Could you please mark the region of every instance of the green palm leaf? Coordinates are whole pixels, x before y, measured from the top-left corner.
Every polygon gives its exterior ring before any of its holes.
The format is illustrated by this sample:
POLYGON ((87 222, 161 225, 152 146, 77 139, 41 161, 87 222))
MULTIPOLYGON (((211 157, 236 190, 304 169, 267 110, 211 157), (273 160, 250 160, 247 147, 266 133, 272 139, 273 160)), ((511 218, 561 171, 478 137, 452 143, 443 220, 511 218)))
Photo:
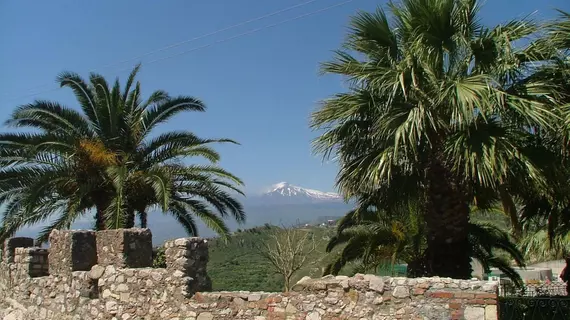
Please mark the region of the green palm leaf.
POLYGON ((118 79, 111 84, 99 74, 91 74, 88 83, 75 73, 63 72, 57 79, 61 86, 72 89, 80 108, 79 112, 65 107, 55 102, 39 101, 17 108, 6 124, 31 131, 0 134, 0 162, 4 167, 0 172, 0 203, 7 207, 3 214, 0 238, 5 239, 24 226, 47 221, 51 221, 40 234, 40 240, 45 240, 52 228, 68 228, 74 220, 87 211, 95 210, 96 229, 132 227, 137 216, 145 228, 149 210, 157 208, 163 212, 170 212, 191 236, 198 233, 193 217, 202 219, 217 232, 225 237, 229 232, 222 219, 231 217, 242 223, 245 219, 243 208, 231 192, 242 195, 243 181, 218 166, 185 164, 196 157, 203 158, 212 163, 219 162, 221 155, 212 147, 213 143, 238 143, 229 139, 203 139, 188 131, 168 132, 153 136, 153 130, 158 125, 185 111, 205 111, 205 106, 200 100, 187 96, 171 97, 163 90, 152 92, 146 101, 142 100, 141 84, 134 79, 141 65, 137 65, 129 76, 123 90, 118 79))

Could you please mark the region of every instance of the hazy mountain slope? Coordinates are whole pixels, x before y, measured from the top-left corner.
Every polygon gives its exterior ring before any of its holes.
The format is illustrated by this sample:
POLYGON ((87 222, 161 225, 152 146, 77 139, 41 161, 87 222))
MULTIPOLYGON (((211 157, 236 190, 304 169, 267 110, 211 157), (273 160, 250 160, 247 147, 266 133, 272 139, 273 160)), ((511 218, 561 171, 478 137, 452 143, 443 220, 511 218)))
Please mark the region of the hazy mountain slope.
MULTIPOLYGON (((327 217, 341 217, 354 206, 344 203, 338 193, 326 192, 305 188, 283 182, 274 185, 261 195, 255 195, 244 198, 238 198, 244 205, 246 216, 246 222, 240 225, 231 219, 226 220, 230 230, 245 229, 267 224, 290 226, 299 223, 305 223, 322 222, 327 217)), ((148 225, 153 234, 153 243, 158 246, 168 239, 183 237, 187 236, 184 230, 170 215, 156 212, 150 212, 148 219, 148 225)), ((72 229, 91 229, 93 225, 93 219, 87 215, 82 220, 72 225, 72 229)), ((35 226, 18 232, 18 236, 26 236, 35 237, 44 226, 35 226)), ((216 235, 196 218, 201 237, 212 237, 216 235)))

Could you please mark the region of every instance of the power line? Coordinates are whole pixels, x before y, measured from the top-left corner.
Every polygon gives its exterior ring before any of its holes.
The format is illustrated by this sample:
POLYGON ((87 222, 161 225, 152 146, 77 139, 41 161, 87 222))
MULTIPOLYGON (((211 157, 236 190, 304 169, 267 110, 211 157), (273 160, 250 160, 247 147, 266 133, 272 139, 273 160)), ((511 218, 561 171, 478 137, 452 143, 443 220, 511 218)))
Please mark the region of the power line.
MULTIPOLYGON (((171 55, 146 62, 143 63, 144 66, 154 63, 169 59, 193 52, 199 50, 207 48, 217 44, 223 43, 229 41, 267 29, 271 28, 287 23, 298 20, 321 13, 337 7, 340 7, 356 0, 347 0, 342 2, 314 11, 297 16, 293 18, 288 19, 272 24, 262 27, 250 30, 231 37, 226 38, 201 46, 197 47, 171 55)), ((54 88, 49 90, 18 97, 6 101, 11 101, 35 96, 41 94, 57 90, 60 88, 54 88)), ((115 71, 120 72, 128 70, 131 70, 131 68, 125 68, 115 71)))
MULTIPOLYGON (((176 43, 157 49, 147 52, 135 57, 114 63, 108 64, 102 67, 96 69, 92 69, 90 73, 98 70, 120 65, 131 61, 138 60, 147 56, 167 50, 208 37, 236 28, 258 21, 310 4, 320 0, 311 0, 281 9, 277 11, 273 12, 251 19, 220 29, 189 39, 176 43)), ((52 83, 46 83, 48 84, 38 85, 27 90, 27 92, 46 87, 52 85, 52 83)), ((29 95, 21 96, 21 98, 37 95, 38 91, 29 95)), ((14 98, 10 100, 19 99, 20 98, 14 98)), ((6 94, 1 96, 6 97, 6 94)))
POLYGON ((106 65, 102 68, 105 68, 118 65, 135 60, 138 60, 149 55, 150 55, 180 46, 184 44, 192 42, 229 30, 254 22, 286 12, 296 8, 304 6, 320 0, 310 0, 274 12, 255 18, 236 24, 202 35, 197 37, 176 43, 141 55, 130 59, 124 60, 115 64, 106 65))
MULTIPOLYGON (((254 29, 231 37, 226 38, 198 47, 168 56, 149 61, 144 63, 145 66, 153 63, 173 58, 182 55, 213 46, 214 45, 225 42, 248 35, 267 29, 275 27, 283 24, 301 19, 310 16, 344 5, 356 0, 348 0, 343 2, 339 3, 308 13, 292 18, 281 21, 277 23, 272 24, 262 27, 254 29)), ((122 69, 117 72, 121 72, 130 69, 122 69)))

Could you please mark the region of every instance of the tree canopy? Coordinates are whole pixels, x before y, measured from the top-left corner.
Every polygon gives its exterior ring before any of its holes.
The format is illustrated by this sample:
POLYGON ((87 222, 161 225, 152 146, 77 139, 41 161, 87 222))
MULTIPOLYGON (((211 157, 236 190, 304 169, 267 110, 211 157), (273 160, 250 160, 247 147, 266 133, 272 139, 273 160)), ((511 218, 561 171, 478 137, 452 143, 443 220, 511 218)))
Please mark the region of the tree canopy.
POLYGON ((312 117, 312 127, 321 133, 314 143, 315 152, 337 159, 340 169, 336 183, 345 197, 358 199, 368 194, 375 194, 377 207, 390 211, 410 201, 418 203, 426 223, 427 245, 425 256, 426 274, 468 279, 471 275, 469 230, 470 205, 488 209, 500 200, 514 224, 520 222, 514 199, 523 193, 540 194, 539 190, 552 190, 549 178, 557 175, 559 155, 551 152, 540 154, 547 150, 541 137, 547 132, 559 137, 560 120, 564 115, 558 81, 551 81, 555 77, 537 76, 538 72, 560 60, 557 50, 552 49, 554 41, 563 42, 558 25, 551 26, 552 39, 535 38, 544 27, 528 19, 516 19, 491 27, 481 25, 478 2, 470 0, 404 0, 373 12, 359 12, 351 21, 349 34, 341 49, 336 51, 334 59, 322 65, 322 72, 343 76, 350 88, 325 100, 312 117))
POLYGON ((132 227, 138 214, 141 226, 146 227, 148 211, 156 208, 173 216, 185 229, 189 235, 198 235, 194 217, 202 219, 208 227, 224 236, 229 231, 222 219, 231 217, 242 223, 245 218, 242 206, 234 197, 242 193, 239 187, 243 184, 241 180, 217 165, 220 156, 210 145, 217 143, 237 143, 229 139, 203 139, 189 131, 169 131, 159 134, 152 134, 155 129, 175 116, 187 111, 202 112, 207 108, 199 99, 189 96, 172 97, 162 89, 153 92, 143 100, 140 82, 135 82, 138 65, 129 76, 123 89, 117 79, 112 86, 100 74, 91 74, 88 82, 75 73, 65 72, 57 77, 61 86, 73 90, 79 108, 70 108, 55 102, 39 100, 15 109, 6 124, 12 127, 26 130, 0 134, 0 203, 5 205, 0 236, 5 239, 24 226, 48 221, 49 225, 41 232, 39 239, 44 241, 51 230, 57 228, 69 228, 73 221, 95 210, 95 228, 99 230, 109 228, 132 227), (186 164, 193 156, 205 159, 209 164, 186 164))

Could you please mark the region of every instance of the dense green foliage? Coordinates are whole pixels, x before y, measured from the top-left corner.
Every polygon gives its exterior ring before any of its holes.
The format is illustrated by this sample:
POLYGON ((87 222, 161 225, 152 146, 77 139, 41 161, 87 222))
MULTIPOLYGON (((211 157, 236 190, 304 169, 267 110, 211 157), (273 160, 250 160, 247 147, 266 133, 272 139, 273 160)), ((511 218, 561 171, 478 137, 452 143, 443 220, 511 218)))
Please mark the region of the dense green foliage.
MULTIPOLYGON (((268 240, 269 236, 277 227, 267 225, 260 227, 246 230, 232 235, 227 242, 220 239, 212 239, 209 243, 209 257, 208 272, 212 280, 214 290, 240 290, 263 291, 283 291, 283 278, 274 272, 269 261, 260 254, 258 249, 261 243, 268 240)), ((326 245, 335 232, 333 228, 311 227, 306 231, 313 233, 318 247, 311 256, 307 265, 297 273, 293 279, 293 284, 304 276, 317 277, 322 276, 325 267, 333 257, 325 252, 326 245)), ((345 275, 352 275, 357 272, 367 271, 371 273, 375 272, 382 275, 393 275, 388 260, 385 265, 378 266, 377 270, 362 270, 358 264, 349 264, 339 273, 345 275)))
POLYGON ((216 165, 221 156, 208 145, 213 143, 234 142, 227 139, 202 139, 188 131, 153 133, 158 126, 180 113, 188 111, 204 111, 205 107, 201 100, 188 96, 171 97, 161 89, 152 93, 143 101, 140 83, 135 81, 138 65, 130 75, 123 90, 117 79, 112 87, 101 75, 91 73, 88 83, 77 74, 65 72, 57 78, 61 86, 73 89, 80 110, 68 108, 56 102, 39 100, 17 108, 6 123, 11 126, 28 130, 0 134, 0 202, 3 206, 3 217, 0 232, 0 240, 12 235, 21 227, 45 221, 51 222, 40 234, 39 239, 44 242, 52 229, 68 228, 74 220, 95 210, 95 229, 133 227, 138 214, 141 226, 145 227, 148 210, 153 207, 170 214, 183 226, 189 235, 198 234, 194 217, 198 217, 209 227, 224 237, 229 231, 222 218, 232 217, 241 222, 245 217, 241 204, 228 192, 242 193, 238 188, 242 183, 238 178, 216 165), (190 157, 199 157, 208 161, 208 165, 185 164, 190 157))
MULTIPOLYGON (((259 244, 268 240, 269 232, 278 227, 266 225, 255 228, 243 230, 232 234, 227 242, 220 239, 210 239, 209 244, 209 254, 208 273, 212 280, 213 290, 241 290, 278 292, 283 289, 283 278, 274 272, 270 264, 258 251, 259 244)), ((314 233, 317 243, 317 250, 313 252, 310 262, 294 277, 293 283, 305 276, 316 277, 322 276, 325 271, 326 266, 331 264, 344 246, 340 246, 332 251, 332 254, 326 252, 326 247, 336 232, 336 227, 310 227, 305 229, 314 233)), ((357 273, 369 273, 384 276, 406 276, 406 271, 399 265, 406 262, 401 259, 394 261, 388 259, 379 261, 373 266, 366 266, 359 261, 348 262, 338 274, 351 276, 357 273)), ((475 213, 474 220, 478 223, 486 223, 490 220, 495 222, 498 216, 504 223, 506 218, 498 215, 490 215, 475 213)))
MULTIPOLYGON (((275 273, 269 261, 259 253, 260 244, 268 240, 273 228, 278 227, 264 226, 259 228, 249 229, 233 234, 228 243, 218 239, 213 239, 209 244, 209 252, 210 258, 208 266, 208 272, 212 280, 214 290, 248 290, 257 291, 261 290, 272 291, 283 291, 283 277, 275 273)), ((318 246, 306 267, 301 270, 294 278, 293 283, 304 276, 319 277, 322 273, 322 264, 321 260, 326 258, 324 251, 325 246, 333 230, 322 228, 311 229, 314 234, 318 246)))
POLYGON ((157 248, 153 248, 153 268, 166 268, 165 249, 164 247, 155 247, 157 248))
POLYGON ((531 21, 517 19, 490 28, 480 23, 478 2, 471 0, 403 0, 371 13, 363 12, 353 17, 347 39, 332 61, 322 64, 323 72, 342 76, 347 80, 349 89, 326 100, 312 116, 312 127, 322 132, 315 142, 315 151, 339 160, 340 170, 336 181, 344 197, 371 202, 376 207, 391 213, 410 202, 418 203, 426 224, 427 246, 423 253, 424 274, 465 278, 470 278, 470 257, 475 253, 469 238, 471 206, 487 209, 499 202, 510 218, 515 236, 520 236, 521 229, 515 200, 523 200, 522 210, 557 218, 567 215, 569 173, 561 164, 560 150, 568 150, 566 137, 568 132, 567 81, 568 51, 561 50, 567 43, 561 34, 568 35, 567 20, 544 27, 531 21))
MULTIPOLYGON (((410 204, 389 212, 373 206, 369 203, 362 203, 356 208, 345 215, 338 223, 336 234, 332 237, 327 246, 327 252, 332 252, 335 248, 342 247, 333 260, 325 269, 324 274, 338 274, 347 263, 356 261, 360 263, 367 269, 373 269, 386 261, 391 261, 392 265, 401 262, 407 263, 407 276, 412 277, 422 276, 425 272, 423 252, 426 248, 426 227, 417 205, 410 204)), ((499 269, 517 284, 522 284, 521 278, 511 266, 510 260, 514 260, 518 266, 524 266, 524 260, 523 255, 519 250, 506 231, 490 223, 478 222, 470 222, 468 230, 468 240, 470 248, 470 258, 477 260, 482 265, 485 272, 490 272, 490 268, 494 267, 499 269), (507 259, 501 255, 507 255, 507 259)))

